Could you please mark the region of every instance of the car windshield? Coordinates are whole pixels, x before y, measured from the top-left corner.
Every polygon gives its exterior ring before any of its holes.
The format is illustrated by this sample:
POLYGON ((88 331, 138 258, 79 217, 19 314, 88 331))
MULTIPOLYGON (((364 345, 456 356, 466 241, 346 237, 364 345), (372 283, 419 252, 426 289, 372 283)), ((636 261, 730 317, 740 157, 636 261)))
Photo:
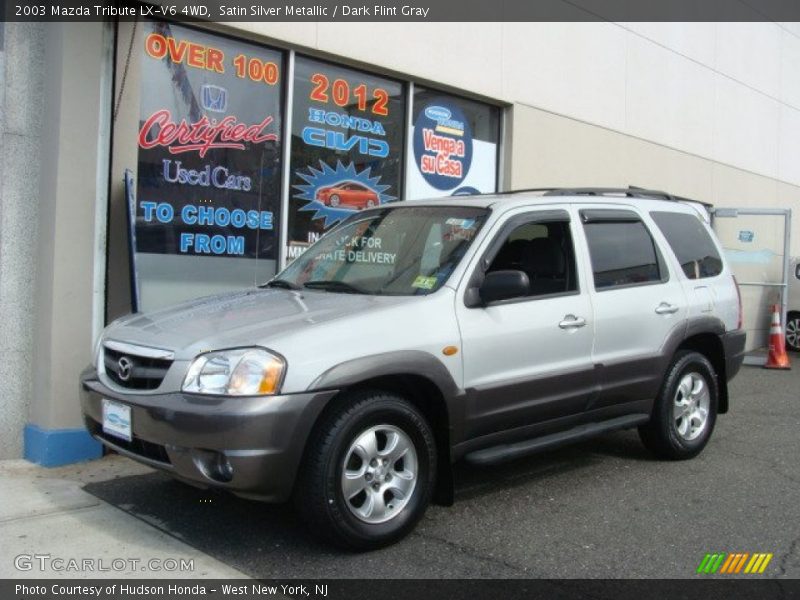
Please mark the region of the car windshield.
POLYGON ((353 217, 324 236, 266 285, 291 289, 317 289, 337 293, 358 293, 374 295, 427 295, 440 288, 460 261, 488 215, 487 209, 464 207, 413 207, 405 206, 380 209, 353 217))

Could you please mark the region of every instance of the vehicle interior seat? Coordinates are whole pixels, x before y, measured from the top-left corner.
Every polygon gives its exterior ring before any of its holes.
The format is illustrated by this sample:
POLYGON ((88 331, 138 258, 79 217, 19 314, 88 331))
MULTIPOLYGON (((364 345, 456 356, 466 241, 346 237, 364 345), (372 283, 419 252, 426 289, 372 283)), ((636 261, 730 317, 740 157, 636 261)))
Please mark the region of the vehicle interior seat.
POLYGON ((524 258, 528 244, 530 244, 529 240, 518 239, 518 240, 509 241, 504 244, 498 252, 492 263, 490 271, 508 270, 524 270, 524 258))
POLYGON ((567 289, 566 257, 562 246, 558 241, 552 238, 536 238, 527 243, 524 248, 522 269, 528 274, 531 288, 530 295, 540 295, 563 292, 567 289))

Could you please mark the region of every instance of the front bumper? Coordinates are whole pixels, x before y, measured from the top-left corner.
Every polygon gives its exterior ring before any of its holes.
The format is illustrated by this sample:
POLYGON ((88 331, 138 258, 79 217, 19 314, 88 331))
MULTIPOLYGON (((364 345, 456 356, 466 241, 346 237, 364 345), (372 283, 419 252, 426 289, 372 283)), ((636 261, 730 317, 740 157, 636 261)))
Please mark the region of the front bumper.
POLYGON ((224 488, 242 496, 273 502, 285 501, 290 496, 307 438, 316 419, 329 399, 336 394, 335 390, 275 396, 234 398, 202 396, 179 393, 156 394, 122 393, 111 389, 100 381, 94 368, 88 368, 80 375, 81 403, 86 426, 92 435, 109 448, 196 485, 224 488), (131 407, 132 442, 105 433, 102 428, 102 398, 107 398, 131 407))

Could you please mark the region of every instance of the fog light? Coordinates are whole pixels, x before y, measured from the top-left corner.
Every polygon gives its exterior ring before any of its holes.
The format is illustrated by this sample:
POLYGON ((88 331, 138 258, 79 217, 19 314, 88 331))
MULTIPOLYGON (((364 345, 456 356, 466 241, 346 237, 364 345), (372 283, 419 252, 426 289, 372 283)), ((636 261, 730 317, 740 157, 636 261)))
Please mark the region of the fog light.
POLYGON ((227 483, 231 481, 233 477, 233 467, 225 454, 220 452, 205 450, 193 450, 195 464, 205 477, 211 480, 221 483, 227 483))

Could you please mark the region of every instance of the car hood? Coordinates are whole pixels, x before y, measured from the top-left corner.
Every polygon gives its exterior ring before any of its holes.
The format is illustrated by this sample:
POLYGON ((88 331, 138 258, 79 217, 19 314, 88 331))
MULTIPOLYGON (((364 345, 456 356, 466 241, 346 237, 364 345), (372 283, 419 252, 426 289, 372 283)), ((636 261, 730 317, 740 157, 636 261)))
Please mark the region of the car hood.
POLYGON ((176 351, 176 358, 189 358, 198 352, 213 349, 251 345, 268 345, 275 338, 304 329, 315 328, 331 321, 379 310, 414 300, 414 297, 387 296, 374 296, 313 291, 298 292, 279 289, 255 289, 242 292, 207 297, 157 311, 130 315, 115 322, 107 329, 104 339, 132 343, 176 351))

